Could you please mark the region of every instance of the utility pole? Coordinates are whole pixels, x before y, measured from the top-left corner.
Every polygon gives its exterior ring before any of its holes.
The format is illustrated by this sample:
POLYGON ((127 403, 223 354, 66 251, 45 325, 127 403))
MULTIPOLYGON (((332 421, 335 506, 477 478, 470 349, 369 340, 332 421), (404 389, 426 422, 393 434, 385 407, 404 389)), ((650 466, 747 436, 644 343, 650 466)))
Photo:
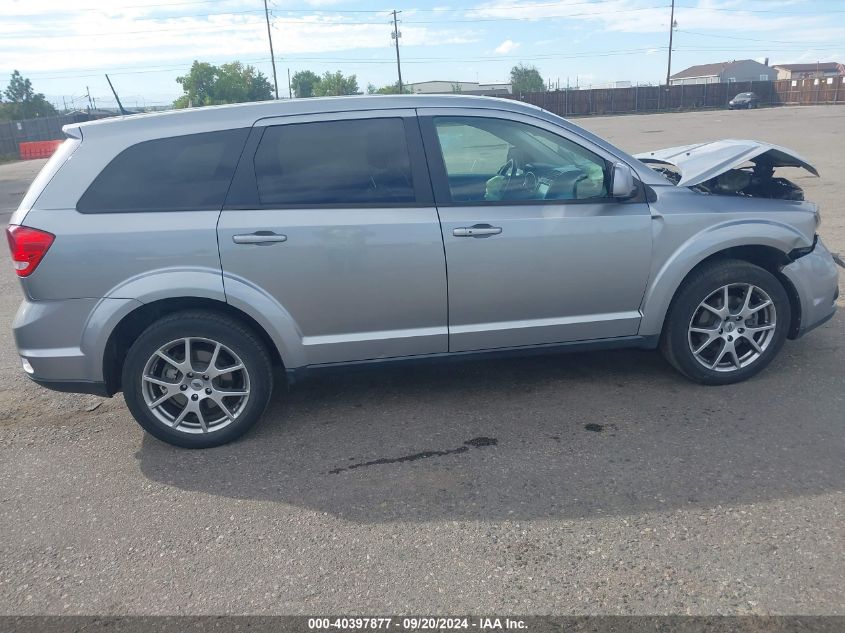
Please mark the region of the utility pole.
POLYGON ((278 100, 279 96, 276 69, 271 30, 267 0, 264 0, 265 15, 266 21, 269 44, 271 56, 274 83, 275 99, 278 100))
POLYGON ((395 44, 396 57, 398 77, 399 94, 404 94, 401 70, 399 47, 399 38, 402 36, 398 29, 397 12, 394 8, 392 12, 393 16, 393 22, 394 30, 392 34, 395 44))
POLYGON ((291 81, 290 78, 290 69, 288 66, 287 71, 287 80, 289 96, 289 99, 292 99, 291 81))
POLYGON ((675 0, 672 0, 671 3, 670 26, 669 33, 669 41, 668 60, 666 81, 667 91, 670 84, 671 67, 672 51, 673 40, 674 20, 674 16, 675 0))
POLYGON ((86 86, 86 92, 89 104, 89 111, 94 108, 94 107, 90 93, 90 90, 88 86, 86 86))

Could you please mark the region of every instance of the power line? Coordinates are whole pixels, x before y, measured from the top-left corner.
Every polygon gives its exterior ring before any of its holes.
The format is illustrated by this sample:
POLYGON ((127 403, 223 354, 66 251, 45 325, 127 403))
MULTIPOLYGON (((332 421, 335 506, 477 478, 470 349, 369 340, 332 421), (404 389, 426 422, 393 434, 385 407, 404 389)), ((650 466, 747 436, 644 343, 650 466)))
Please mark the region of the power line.
MULTIPOLYGON (((146 34, 179 31, 185 33, 185 24, 177 28, 168 28, 152 29, 133 31, 118 31, 83 33, 68 33, 60 35, 62 38, 79 37, 120 36, 127 35, 146 34)), ((251 27, 261 26, 261 21, 254 21, 228 25, 216 25, 210 24, 211 29, 201 31, 192 28, 191 33, 212 33, 230 31, 246 26, 251 27)), ((3 39, 28 39, 48 37, 56 37, 55 33, 34 33, 28 32, 23 34, 8 35, 4 34, 3 39)))
POLYGON ((823 12, 817 11, 786 11, 774 9, 750 9, 738 8, 716 7, 684 6, 678 5, 678 8, 687 10, 702 11, 727 12, 732 13, 764 13, 786 15, 815 15, 821 17, 831 13, 845 13, 845 9, 829 9, 825 8, 823 12))
MULTIPOLYGON (((845 9, 826 9, 822 12, 818 11, 797 11, 778 9, 761 9, 676 5, 676 8, 685 10, 735 13, 763 13, 787 15, 826 15, 832 13, 845 13, 845 9)), ((219 0, 189 0, 177 2, 115 6, 109 4, 105 10, 102 6, 77 7, 62 13, 73 13, 82 11, 113 12, 131 9, 166 8, 183 6, 219 3, 219 0)), ((330 9, 308 8, 289 8, 279 7, 270 1, 280 12, 291 13, 321 13, 344 14, 381 14, 390 13, 393 9, 330 9)), ((505 5, 496 5, 486 8, 490 10, 509 10, 551 7, 559 7, 561 2, 540 2, 505 5)), ((467 10, 459 9, 429 8, 407 9, 416 13, 453 13, 467 10)), ((566 7, 585 6, 600 6, 601 2, 594 0, 567 4, 566 7)), ((42 13, 14 14, 18 16, 30 16, 45 15, 42 13)), ((669 8, 669 4, 665 2, 661 5, 648 8, 669 8)), ((261 12, 259 10, 227 12, 229 13, 261 12)), ((226 15, 210 13, 204 15, 226 15)))
MULTIPOLYGON (((83 11, 103 12, 107 11, 111 13, 129 9, 162 8, 202 4, 217 4, 220 0, 190 0, 179 2, 118 6, 108 5, 104 10, 104 6, 77 7, 61 13, 73 13, 83 11)), ((271 4, 281 12, 296 13, 328 13, 359 14, 384 14, 389 13, 393 10, 388 8, 380 9, 330 9, 308 8, 292 8, 280 7, 270 0, 271 4)), ((546 2, 542 3, 528 3, 506 6, 495 6, 491 8, 498 10, 539 8, 551 6, 560 6, 560 2, 546 2)), ((461 9, 427 8, 414 8, 407 11, 434 13, 452 13, 465 10, 461 9)), ((600 4, 595 0, 568 4, 565 6, 587 6, 600 4)), ((14 14, 14 16, 37 16, 44 15, 44 13, 31 13, 27 14, 14 14)), ((218 15, 213 12, 206 15, 218 15)), ((51 10, 51 14, 56 12, 51 10)))
MULTIPOLYGON (((184 70, 189 67, 189 61, 183 64, 163 67, 145 67, 134 69, 138 67, 121 67, 114 69, 108 69, 109 73, 113 75, 138 74, 144 74, 166 72, 176 70, 184 70)), ((60 79, 71 79, 98 76, 102 73, 102 69, 85 69, 87 70, 67 71, 63 72, 89 72, 93 74, 71 75, 64 74, 58 75, 54 74, 50 75, 50 71, 27 73, 28 77, 51 80, 60 79)), ((270 61, 268 57, 259 59, 245 60, 240 60, 243 64, 265 63, 270 61)))
MULTIPOLYGON (((188 1, 154 4, 116 6, 108 5, 105 9, 102 5, 93 7, 75 7, 69 12, 86 11, 92 11, 103 12, 107 10, 111 12, 132 9, 156 8, 202 4, 211 4, 218 3, 220 0, 188 0, 188 1)), ((13 14, 16 16, 34 16, 43 15, 43 13, 39 13, 31 14, 13 14)))
MULTIPOLYGON (((405 20, 405 24, 441 24, 495 22, 535 22, 541 20, 555 20, 582 17, 600 17, 595 11, 551 15, 500 17, 473 17, 462 19, 424 20, 405 20)), ((381 22, 338 19, 322 21, 310 21, 303 18, 285 20, 273 11, 273 23, 294 24, 301 24, 313 27, 360 26, 366 25, 381 26, 381 22)), ((133 18, 133 21, 168 21, 196 17, 223 17, 233 15, 244 15, 262 11, 259 9, 250 10, 170 16, 133 18)), ((678 9, 702 11, 720 11, 736 13, 775 13, 787 15, 817 15, 810 12, 789 12, 774 10, 734 9, 718 7, 692 7, 677 5, 678 9)), ((185 30, 183 25, 176 28, 164 28, 115 32, 66 33, 62 37, 91 37, 111 35, 131 35, 185 30)), ((279 12, 290 13, 297 12, 308 13, 316 16, 320 14, 366 14, 389 13, 391 11, 365 10, 337 10, 283 9, 279 8, 279 12)), ((256 25, 255 21, 224 25, 209 24, 210 30, 200 32, 214 32, 256 25)), ((559 3, 539 3, 507 6, 493 6, 494 10, 536 8, 550 6, 559 6, 559 3)), ((53 34, 27 32, 10 35, 4 35, 4 39, 43 37, 53 34)), ((629 8, 627 12, 656 10, 671 7, 666 3, 652 6, 629 8)), ((583 2, 566 5, 567 7, 582 6, 600 6, 595 2, 583 2)), ((428 12, 447 13, 433 9, 415 9, 414 12, 428 12)), ((178 4, 198 4, 194 2, 169 5, 135 5, 144 7, 171 6, 178 4)), ((466 16, 474 12, 464 10, 447 11, 453 13, 460 11, 466 16)), ((825 13, 845 13, 844 10, 826 10, 825 13)))
MULTIPOLYGON (((578 53, 551 53, 519 57, 523 61, 548 61, 560 59, 576 59, 609 57, 665 50, 665 47, 651 47, 589 51, 578 53)), ((376 59, 366 59, 351 57, 325 57, 305 56, 288 59, 291 63, 377 65, 395 64, 395 59, 386 58, 376 59)), ((402 58, 402 63, 419 64, 442 62, 471 63, 497 63, 510 62, 501 58, 479 57, 460 57, 424 56, 402 58)), ((118 69, 109 69, 110 75, 145 74, 188 69, 188 63, 170 66, 136 69, 125 67, 118 69)), ((673 47, 675 52, 759 52, 761 48, 711 47, 673 47)), ((66 74, 45 76, 34 72, 27 75, 41 80, 74 79, 101 75, 103 70, 92 70, 92 74, 66 74)), ((838 50, 838 44, 832 44, 825 46, 797 46, 793 48, 782 48, 778 50, 785 52, 810 50, 819 51, 838 50)), ((269 58, 242 60, 244 64, 269 63, 269 58)))
MULTIPOLYGON (((645 47, 641 48, 595 51, 576 53, 547 54, 521 57, 521 61, 545 61, 623 56, 665 50, 665 47, 645 47)), ((388 65, 395 64, 395 59, 386 58, 380 59, 297 57, 288 60, 293 63, 323 64, 374 65, 388 65)), ((439 62, 474 63, 502 63, 509 60, 486 57, 467 57, 463 58, 447 57, 404 57, 401 62, 408 64, 427 64, 439 62)), ((675 52, 759 52, 760 48, 674 47, 675 52)), ((144 74, 188 69, 188 64, 153 69, 109 71, 110 75, 144 74)), ((100 76, 101 72, 90 75, 69 75, 45 76, 29 75, 41 80, 72 79, 100 76)), ((826 47, 812 47, 780 48, 780 52, 789 52, 811 50, 817 51, 838 50, 836 45, 826 47)), ((253 60, 243 60, 243 63, 268 63, 268 58, 253 60)))
MULTIPOLYGON (((532 22, 540 20, 563 19, 574 17, 595 16, 595 12, 577 13, 535 17, 531 16, 516 17, 482 18, 436 20, 418 21, 404 21, 409 24, 439 24, 489 22, 520 21, 532 22)), ((363 21, 336 20, 317 22, 309 21, 302 18, 293 20, 278 19, 275 12, 271 12, 274 17, 273 23, 300 24, 316 27, 326 27, 352 25, 365 25, 380 26, 383 22, 363 21)), ((184 31, 184 24, 175 28, 160 28, 144 30, 72 33, 65 33, 61 37, 92 37, 112 35, 128 35, 177 31, 184 31)), ((256 12, 261 10, 251 10, 247 11, 213 13, 188 16, 170 16, 138 18, 132 21, 150 21, 159 20, 163 22, 190 17, 222 17, 256 12)), ((215 32, 219 30, 227 30, 247 26, 254 26, 258 21, 236 23, 229 25, 219 25, 209 24, 212 30, 201 32, 215 32)), ((41 37, 52 36, 52 33, 29 32, 10 35, 4 35, 4 39, 41 37)), ((668 6, 661 5, 629 9, 629 11, 640 11, 651 10, 668 6)), ((536 6, 556 6, 554 3, 543 5, 521 5, 521 7, 536 6)), ((567 6, 592 5, 595 3, 580 3, 567 6)))
POLYGON ((789 41, 783 40, 764 39, 745 37, 712 34, 708 34, 699 32, 678 29, 679 32, 704 37, 721 39, 725 39, 757 42, 782 44, 807 44, 818 43, 818 42, 799 40, 793 40, 789 41))

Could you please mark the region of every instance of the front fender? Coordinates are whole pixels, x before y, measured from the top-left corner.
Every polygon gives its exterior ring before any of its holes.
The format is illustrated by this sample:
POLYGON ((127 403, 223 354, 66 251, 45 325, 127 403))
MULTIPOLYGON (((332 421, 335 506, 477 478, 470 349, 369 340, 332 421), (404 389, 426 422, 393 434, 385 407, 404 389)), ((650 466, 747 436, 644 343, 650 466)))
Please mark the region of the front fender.
MULTIPOLYGON (((669 245, 668 256, 655 258, 657 267, 645 292, 641 309, 643 315, 639 335, 660 335, 665 317, 673 297, 685 278, 698 264, 715 254, 730 248, 745 246, 764 246, 776 249, 785 255, 796 248, 805 247, 811 244, 803 233, 791 225, 766 219, 737 219, 710 226, 696 233, 675 247, 669 245)), ((658 242, 670 237, 662 230, 657 238, 658 242)))

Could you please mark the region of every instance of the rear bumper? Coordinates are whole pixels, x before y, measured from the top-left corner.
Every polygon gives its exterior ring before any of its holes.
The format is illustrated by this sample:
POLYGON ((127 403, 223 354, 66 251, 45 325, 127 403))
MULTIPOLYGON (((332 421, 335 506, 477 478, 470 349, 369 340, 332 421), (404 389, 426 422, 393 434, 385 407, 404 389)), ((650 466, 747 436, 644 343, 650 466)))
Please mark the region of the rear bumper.
POLYGON ((103 374, 103 359, 109 336, 120 319, 141 303, 126 299, 89 299, 84 298, 50 301, 23 301, 13 321, 12 330, 25 373, 35 382, 51 390, 108 395, 103 374))
POLYGON ((813 251, 783 268, 782 272, 792 284, 796 291, 801 305, 800 321, 794 331, 794 338, 800 337, 829 320, 835 314, 839 279, 838 268, 830 253, 819 238, 813 251))

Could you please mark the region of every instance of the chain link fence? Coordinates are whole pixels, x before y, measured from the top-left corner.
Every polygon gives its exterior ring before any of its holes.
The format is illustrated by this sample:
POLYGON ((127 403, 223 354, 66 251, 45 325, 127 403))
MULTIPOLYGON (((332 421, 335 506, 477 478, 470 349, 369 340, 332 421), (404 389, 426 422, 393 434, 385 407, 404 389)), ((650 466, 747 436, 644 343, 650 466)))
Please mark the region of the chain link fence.
POLYGON ((13 155, 18 155, 20 142, 45 141, 63 139, 62 127, 67 124, 83 122, 100 118, 104 118, 109 115, 98 114, 94 115, 84 112, 76 112, 68 114, 15 121, 6 121, 0 122, 0 156, 13 155))

